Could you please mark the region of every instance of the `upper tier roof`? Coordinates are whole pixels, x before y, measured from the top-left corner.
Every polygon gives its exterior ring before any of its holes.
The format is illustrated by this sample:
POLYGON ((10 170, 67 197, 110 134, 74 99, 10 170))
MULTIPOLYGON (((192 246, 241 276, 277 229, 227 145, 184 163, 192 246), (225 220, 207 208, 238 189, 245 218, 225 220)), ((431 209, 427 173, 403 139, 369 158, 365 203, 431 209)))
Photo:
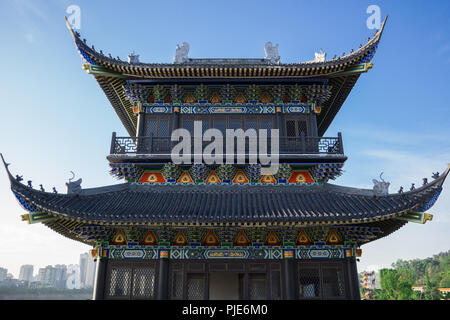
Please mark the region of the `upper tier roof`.
POLYGON ((188 59, 185 63, 130 63, 103 54, 90 47, 80 38, 80 34, 72 29, 66 18, 67 24, 82 58, 88 63, 104 67, 110 71, 129 76, 156 78, 244 78, 264 78, 271 77, 278 78, 307 77, 323 75, 329 75, 343 71, 348 67, 363 62, 369 62, 372 58, 379 42, 387 19, 387 16, 374 36, 358 49, 343 56, 320 62, 311 61, 294 63, 271 63, 269 59, 219 58, 188 59))
POLYGON ((323 135, 358 79, 361 72, 367 71, 371 66, 370 62, 377 48, 386 22, 386 17, 381 27, 374 36, 358 49, 342 56, 321 62, 310 61, 295 63, 273 63, 266 59, 222 59, 218 58, 190 59, 182 63, 130 63, 104 55, 90 47, 80 38, 80 34, 72 29, 66 18, 67 25, 72 35, 78 50, 86 64, 84 68, 94 76, 110 101, 128 132, 132 136, 136 135, 137 115, 133 113, 133 105, 125 96, 124 86, 127 80, 134 79, 146 79, 154 81, 204 81, 221 80, 226 81, 238 79, 252 81, 270 80, 277 81, 302 81, 302 79, 329 79, 329 83, 333 88, 330 97, 324 105, 322 113, 318 117, 318 129, 319 135, 323 135), (354 72, 355 66, 366 64, 359 72, 354 72))

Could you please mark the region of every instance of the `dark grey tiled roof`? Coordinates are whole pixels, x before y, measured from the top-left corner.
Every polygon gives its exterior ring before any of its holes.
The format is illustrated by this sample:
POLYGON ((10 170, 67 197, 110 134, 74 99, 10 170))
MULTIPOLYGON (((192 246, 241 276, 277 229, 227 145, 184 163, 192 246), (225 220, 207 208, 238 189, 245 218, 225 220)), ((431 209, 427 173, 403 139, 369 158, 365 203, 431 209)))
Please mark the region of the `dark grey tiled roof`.
POLYGON ((123 184, 85 190, 79 195, 56 194, 39 191, 28 187, 18 182, 10 175, 12 189, 21 202, 40 211, 45 211, 56 215, 93 223, 119 224, 126 223, 137 224, 160 223, 244 223, 267 222, 316 224, 323 223, 364 223, 392 218, 434 203, 448 171, 430 183, 413 191, 397 194, 374 197, 372 190, 351 188, 328 184, 320 185, 298 186, 288 185, 284 186, 218 185, 203 186, 199 185, 135 185, 123 184))
POLYGON ((375 33, 372 39, 369 38, 367 42, 356 50, 342 56, 321 62, 311 61, 292 63, 287 63, 273 64, 268 62, 267 59, 261 58, 200 58, 194 59, 190 58, 185 62, 180 64, 166 63, 130 63, 108 56, 96 51, 93 47, 89 47, 86 42, 81 39, 79 33, 74 31, 66 20, 66 23, 71 33, 77 47, 81 52, 83 59, 89 63, 105 67, 116 72, 124 72, 132 74, 136 73, 141 74, 143 68, 172 68, 181 69, 191 66, 199 68, 222 67, 231 67, 235 68, 252 66, 257 67, 287 67, 310 68, 323 68, 324 73, 330 73, 333 67, 347 63, 351 65, 360 62, 365 58, 371 59, 372 51, 377 45, 381 37, 387 18, 387 16, 382 24, 381 28, 375 33))

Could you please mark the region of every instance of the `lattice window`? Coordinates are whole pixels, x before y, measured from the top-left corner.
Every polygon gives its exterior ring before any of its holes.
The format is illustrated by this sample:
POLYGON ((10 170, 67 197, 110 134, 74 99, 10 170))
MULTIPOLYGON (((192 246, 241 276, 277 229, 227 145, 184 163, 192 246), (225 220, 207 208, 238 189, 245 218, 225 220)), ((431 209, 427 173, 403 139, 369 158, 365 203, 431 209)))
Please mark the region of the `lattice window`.
POLYGON ((142 297, 150 298, 154 298, 155 290, 155 271, 154 267, 148 268, 139 267, 134 270, 133 279, 133 296, 139 298, 144 298, 142 297))
POLYGON ((297 124, 298 136, 299 136, 303 133, 306 137, 307 133, 307 125, 306 121, 302 120, 297 120, 297 124))
POLYGON ((300 264, 299 269, 298 277, 299 283, 299 298, 315 298, 320 297, 320 281, 319 266, 316 267, 312 266, 301 266, 300 264))
POLYGON ((202 300, 204 299, 205 291, 205 279, 204 275, 198 274, 188 274, 187 279, 187 299, 190 300, 202 300))
POLYGON ((258 125, 257 118, 253 117, 248 117, 250 118, 245 118, 245 129, 253 129, 257 130, 258 129, 258 125))
POLYGON ((281 272, 279 271, 271 271, 271 299, 274 300, 280 300, 281 298, 281 272))
POLYGON ((202 127, 203 133, 207 130, 211 128, 210 117, 204 116, 203 117, 199 117, 198 120, 201 121, 202 121, 202 127))
POLYGON ((161 119, 159 123, 158 134, 158 136, 163 137, 170 137, 170 135, 171 135, 169 131, 170 123, 168 119, 161 119))
POLYGON ((293 137, 297 136, 296 123, 296 121, 292 120, 287 120, 286 123, 286 135, 289 137, 293 137))
POLYGON ((264 274, 249 274, 248 281, 248 298, 251 300, 262 300, 267 299, 267 294, 266 275, 264 274))
POLYGON ((113 297, 117 297, 122 298, 130 296, 131 281, 131 277, 132 273, 130 267, 111 267, 110 279, 109 283, 108 296, 113 297))
POLYGON ((150 117, 146 119, 145 132, 145 136, 162 137, 170 137, 171 134, 170 129, 170 118, 167 117, 151 116, 150 117))
POLYGON ((158 128, 158 121, 154 119, 150 119, 146 122, 145 135, 146 136, 157 136, 158 128))
POLYGON ((182 127, 183 128, 189 131, 192 137, 194 134, 194 120, 190 120, 190 119, 188 120, 183 120, 182 127))
POLYGON ((227 128, 230 129, 234 129, 234 130, 238 129, 242 129, 243 127, 242 123, 242 119, 240 118, 233 118, 235 117, 231 118, 230 117, 227 128))
POLYGON ((271 119, 261 119, 259 125, 259 129, 264 129, 268 130, 268 136, 270 132, 269 130, 273 128, 273 123, 271 119))
POLYGON ((302 135, 306 136, 308 135, 307 124, 306 120, 292 119, 288 119, 290 120, 286 120, 286 135, 289 137, 298 137, 302 135))
POLYGON ((322 271, 323 293, 324 297, 345 297, 345 289, 343 272, 342 268, 338 266, 334 267, 328 267, 323 266, 322 271))
POLYGON ((222 118, 218 119, 214 119, 213 123, 213 127, 221 131, 224 137, 225 137, 226 132, 227 124, 226 118, 222 118))
POLYGON ((182 299, 183 297, 183 285, 182 272, 178 271, 174 271, 172 274, 172 289, 171 291, 172 299, 182 299))

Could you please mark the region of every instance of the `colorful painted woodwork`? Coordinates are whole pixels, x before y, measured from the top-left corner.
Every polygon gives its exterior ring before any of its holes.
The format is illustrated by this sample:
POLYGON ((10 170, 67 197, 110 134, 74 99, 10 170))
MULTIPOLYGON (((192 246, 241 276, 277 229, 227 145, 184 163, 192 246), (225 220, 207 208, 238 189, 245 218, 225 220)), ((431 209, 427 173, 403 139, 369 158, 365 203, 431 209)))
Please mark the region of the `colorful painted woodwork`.
POLYGON ((340 245, 342 243, 340 238, 338 234, 337 234, 335 230, 331 230, 327 238, 326 244, 329 245, 340 245))
POLYGON ((186 238, 182 231, 179 231, 174 240, 174 245, 179 246, 183 246, 188 244, 186 243, 188 243, 186 238))
POLYGON ((123 230, 119 230, 112 240, 112 244, 117 245, 126 245, 127 243, 126 237, 122 231, 123 230))
POLYGON ((149 230, 145 236, 142 242, 143 245, 157 245, 158 243, 157 239, 155 235, 152 230, 149 230))
POLYGON ((249 245, 249 241, 247 237, 244 232, 244 231, 241 230, 237 236, 235 240, 235 245, 238 246, 247 246, 249 245))
POLYGON ((204 183, 209 184, 259 184, 263 185, 268 184, 277 184, 281 183, 286 184, 307 184, 316 183, 308 171, 294 171, 286 181, 281 175, 277 179, 272 175, 263 175, 259 181, 253 182, 249 180, 243 170, 238 170, 232 180, 221 180, 215 171, 205 170, 206 173, 209 172, 207 176, 205 174, 201 174, 197 171, 191 173, 196 177, 195 181, 192 177, 189 171, 184 171, 176 181, 169 182, 170 179, 166 180, 163 172, 155 171, 144 171, 137 182, 141 184, 156 184, 167 183, 171 184, 175 183, 184 184, 200 184, 204 183))
POLYGON ((219 241, 217 237, 213 231, 211 230, 210 230, 205 237, 204 242, 203 240, 204 246, 217 246, 219 245, 219 241))

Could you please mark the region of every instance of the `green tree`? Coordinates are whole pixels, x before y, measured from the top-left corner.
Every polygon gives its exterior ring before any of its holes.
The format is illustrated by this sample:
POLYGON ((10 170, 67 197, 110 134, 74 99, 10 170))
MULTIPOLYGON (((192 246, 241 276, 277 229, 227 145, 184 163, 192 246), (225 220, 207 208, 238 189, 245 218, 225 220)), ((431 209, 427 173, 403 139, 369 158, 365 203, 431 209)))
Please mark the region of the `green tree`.
POLYGON ((405 269, 399 271, 394 269, 383 269, 380 271, 381 281, 381 290, 377 294, 377 299, 388 300, 409 300, 418 299, 418 295, 412 290, 412 282, 411 284, 412 272, 405 269))

